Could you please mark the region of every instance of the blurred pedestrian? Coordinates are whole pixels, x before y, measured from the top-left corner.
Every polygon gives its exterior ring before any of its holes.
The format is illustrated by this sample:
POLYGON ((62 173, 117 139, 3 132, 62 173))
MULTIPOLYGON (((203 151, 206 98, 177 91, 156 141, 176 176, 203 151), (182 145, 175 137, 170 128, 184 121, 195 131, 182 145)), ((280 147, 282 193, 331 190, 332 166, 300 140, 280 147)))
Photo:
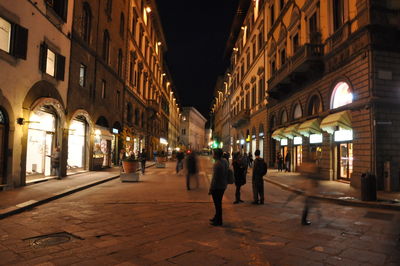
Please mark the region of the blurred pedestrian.
POLYGON ((264 160, 260 156, 260 150, 257 149, 255 152, 256 159, 255 159, 254 163, 252 179, 253 196, 254 200, 253 200, 252 204, 264 204, 264 182, 263 177, 267 172, 267 165, 264 160))
POLYGON ((187 190, 190 190, 190 178, 193 176, 195 178, 196 182, 196 187, 199 187, 198 172, 198 168, 197 157, 196 152, 192 152, 188 154, 186 161, 187 174, 186 179, 186 184, 187 190))
MULTIPOLYGON (((306 161, 302 163, 301 171, 301 175, 308 176, 308 187, 306 187, 306 191, 304 195, 304 207, 302 213, 301 224, 304 225, 309 225, 312 223, 311 222, 308 218, 308 216, 310 209, 315 207, 316 203, 311 196, 312 195, 316 193, 318 193, 319 183, 317 179, 318 169, 315 163, 311 162, 306 162, 306 161)), ((318 209, 318 213, 320 220, 321 218, 321 213, 318 209)))
POLYGON ((145 149, 142 149, 142 151, 139 156, 139 158, 141 165, 141 169, 143 175, 145 172, 145 168, 147 157, 147 155, 145 149))
POLYGON ((54 150, 52 155, 49 155, 47 156, 51 158, 51 162, 52 174, 53 174, 58 177, 57 178, 57 179, 61 179, 60 168, 60 148, 58 145, 54 150))
POLYGON ((177 160, 176 167, 176 173, 178 174, 181 169, 183 169, 183 160, 185 156, 183 152, 181 151, 179 151, 176 156, 177 160))
POLYGON ((224 152, 223 155, 223 156, 228 162, 229 165, 230 154, 228 152, 224 152))
POLYGON ((283 169, 283 157, 279 151, 277 154, 277 160, 278 172, 281 171, 282 173, 283 169))
POLYGON ((251 152, 248 153, 248 157, 249 163, 248 161, 249 165, 250 169, 253 165, 253 157, 251 152))
POLYGON ((245 201, 241 200, 241 195, 240 191, 241 187, 242 186, 246 184, 246 165, 240 152, 238 152, 233 155, 233 159, 232 164, 234 172, 236 191, 234 204, 237 204, 245 201))
POLYGON ((290 172, 291 160, 291 155, 290 151, 288 151, 285 157, 285 172, 290 172))
POLYGON ((157 152, 155 149, 153 152, 153 158, 155 163, 157 160, 156 161, 157 157, 157 152))
POLYGON ((213 175, 211 181, 209 192, 213 199, 215 209, 215 213, 214 218, 210 219, 211 225, 216 226, 222 226, 223 222, 222 215, 222 201, 223 195, 227 186, 227 178, 228 170, 229 166, 227 161, 222 157, 223 153, 221 149, 214 149, 213 153, 213 157, 215 161, 213 168, 213 175))

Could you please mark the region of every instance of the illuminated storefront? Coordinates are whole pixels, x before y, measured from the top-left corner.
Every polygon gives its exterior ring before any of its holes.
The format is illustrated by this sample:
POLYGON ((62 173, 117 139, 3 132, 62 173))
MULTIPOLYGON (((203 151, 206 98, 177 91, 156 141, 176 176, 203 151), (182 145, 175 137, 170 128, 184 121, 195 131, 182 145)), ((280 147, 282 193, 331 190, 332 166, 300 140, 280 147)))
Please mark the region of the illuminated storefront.
POLYGON ((30 180, 43 178, 47 176, 53 175, 51 167, 51 155, 56 146, 56 116, 51 107, 44 108, 32 112, 29 121, 27 145, 26 173, 28 183, 30 180))
POLYGON ((319 117, 314 119, 308 120, 304 122, 299 126, 298 131, 302 136, 310 138, 309 139, 309 156, 308 161, 313 162, 319 167, 322 156, 322 148, 323 136, 322 131, 320 127, 320 121, 319 117))
POLYGON ((112 141, 116 140, 115 139, 115 136, 106 128, 96 125, 94 141, 94 150, 93 154, 94 164, 94 168, 98 170, 99 169, 104 168, 111 167, 111 147, 112 141))
POLYGON ((69 128, 68 143, 68 152, 67 169, 70 170, 85 169, 86 148, 86 144, 87 142, 86 138, 87 134, 87 130, 86 121, 79 119, 72 120, 69 128))

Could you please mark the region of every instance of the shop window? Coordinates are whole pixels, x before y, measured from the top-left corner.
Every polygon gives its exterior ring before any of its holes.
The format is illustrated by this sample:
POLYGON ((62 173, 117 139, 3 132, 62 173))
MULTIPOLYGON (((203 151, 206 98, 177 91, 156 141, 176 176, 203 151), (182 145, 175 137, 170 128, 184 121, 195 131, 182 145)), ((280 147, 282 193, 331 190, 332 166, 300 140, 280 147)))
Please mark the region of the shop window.
POLYGON ((353 95, 351 91, 350 86, 345 82, 341 82, 337 83, 333 91, 331 102, 331 108, 333 109, 352 103, 353 99, 353 95))
POLYGON ((90 7, 88 3, 86 2, 85 1, 83 9, 82 22, 82 37, 85 42, 89 43, 90 41, 91 28, 91 24, 92 16, 90 7))
POLYGON ((296 119, 294 120, 301 118, 302 116, 302 110, 300 104, 296 104, 293 112, 293 119, 296 119))
POLYGON ((79 77, 79 84, 81 87, 85 87, 86 86, 86 82, 87 68, 84 64, 80 64, 79 77))
POLYGON ((14 24, 4 19, 4 18, 0 17, 0 50, 10 54, 17 58, 26 59, 27 47, 28 30, 24 28, 17 24, 14 24))
POLYGON ((108 65, 109 62, 109 55, 110 43, 110 39, 109 35, 108 30, 105 30, 103 34, 103 49, 102 53, 103 59, 108 65))
POLYGON ((46 43, 42 43, 40 47, 39 63, 40 70, 45 73, 51 76, 56 78, 58 80, 64 80, 65 68, 65 57, 59 54, 48 48, 47 44, 46 43))

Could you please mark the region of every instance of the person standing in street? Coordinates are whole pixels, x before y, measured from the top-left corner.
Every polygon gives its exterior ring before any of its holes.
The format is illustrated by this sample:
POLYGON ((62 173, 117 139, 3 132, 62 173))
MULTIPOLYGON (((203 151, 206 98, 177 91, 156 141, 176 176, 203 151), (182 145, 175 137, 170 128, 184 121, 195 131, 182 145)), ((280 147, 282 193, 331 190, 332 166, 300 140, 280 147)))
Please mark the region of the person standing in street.
POLYGON ((214 149, 213 153, 213 157, 215 161, 213 168, 213 175, 211 181, 209 192, 209 195, 212 195, 213 200, 215 209, 215 213, 214 218, 210 219, 211 225, 216 226, 223 226, 222 211, 222 201, 223 195, 227 187, 227 183, 228 183, 227 179, 228 171, 229 166, 227 161, 222 157, 223 153, 222 149, 214 149))
POLYGON ((250 169, 253 165, 253 157, 251 152, 249 152, 248 156, 249 164, 250 169))
POLYGON ((267 172, 267 166, 264 160, 260 156, 260 150, 256 150, 255 153, 256 158, 254 162, 253 172, 252 179, 252 183, 254 202, 253 200, 252 204, 264 204, 264 182, 263 177, 267 172))
POLYGON ((279 151, 277 154, 277 160, 278 172, 281 171, 282 173, 283 169, 283 157, 279 151))
POLYGON ((177 159, 176 170, 177 175, 182 168, 183 170, 183 160, 185 156, 183 152, 181 151, 179 151, 176 156, 177 159))
POLYGON ((245 201, 241 200, 241 195, 240 191, 241 187, 242 186, 246 184, 246 166, 242 159, 240 152, 238 152, 233 155, 233 160, 232 164, 234 172, 236 190, 235 195, 235 200, 232 204, 237 204, 243 202, 245 201))
POLYGON ((196 187, 199 187, 199 181, 197 176, 198 174, 198 170, 196 153, 195 152, 191 152, 187 157, 186 161, 187 173, 186 180, 186 184, 187 190, 190 190, 190 179, 193 175, 195 177, 196 181, 196 187))
POLYGON ((142 151, 139 157, 140 157, 141 167, 142 174, 146 173, 145 172, 145 166, 147 158, 146 152, 145 149, 142 149, 142 151))
POLYGON ((54 150, 53 154, 51 156, 47 156, 51 158, 51 162, 52 174, 55 174, 57 177, 57 179, 61 179, 60 168, 60 147, 57 146, 54 150))
POLYGON ((285 172, 290 172, 291 156, 290 151, 288 151, 285 158, 285 172))

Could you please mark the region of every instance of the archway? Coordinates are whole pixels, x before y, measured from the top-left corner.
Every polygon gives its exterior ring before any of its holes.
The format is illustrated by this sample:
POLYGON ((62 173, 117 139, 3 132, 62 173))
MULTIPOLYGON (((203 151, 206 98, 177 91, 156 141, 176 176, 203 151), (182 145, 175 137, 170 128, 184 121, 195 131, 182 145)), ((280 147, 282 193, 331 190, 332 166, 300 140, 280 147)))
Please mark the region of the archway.
MULTIPOLYGON (((51 167, 55 166, 54 161, 56 161, 50 157, 56 155, 56 148, 62 149, 62 128, 65 128, 65 117, 62 105, 58 100, 51 98, 39 98, 32 106, 28 121, 24 121, 28 124, 26 164, 26 181, 27 183, 55 175, 60 171, 59 167, 51 167)), ((58 160, 60 163, 61 157, 61 149, 58 153, 59 157, 58 160)))
POLYGON ((87 111, 83 110, 76 110, 72 116, 69 127, 68 132, 68 149, 67 170, 69 173, 82 171, 89 169, 90 157, 90 137, 93 130, 93 123, 90 116, 87 111))

